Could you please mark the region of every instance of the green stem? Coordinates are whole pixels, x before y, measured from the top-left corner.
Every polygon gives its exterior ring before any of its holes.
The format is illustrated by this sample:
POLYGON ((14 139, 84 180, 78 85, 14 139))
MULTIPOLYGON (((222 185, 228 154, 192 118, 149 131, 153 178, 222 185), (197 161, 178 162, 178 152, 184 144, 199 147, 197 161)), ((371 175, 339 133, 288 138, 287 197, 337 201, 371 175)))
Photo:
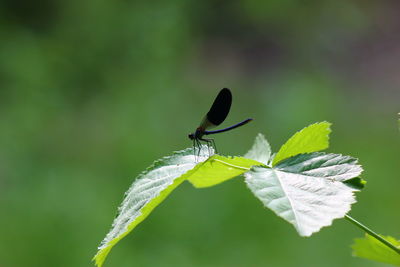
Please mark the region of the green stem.
POLYGON ((390 242, 364 225, 359 222, 350 216, 349 215, 345 215, 345 218, 358 227, 362 229, 370 235, 372 236, 381 242, 385 245, 393 250, 397 253, 400 254, 400 248, 394 245, 390 242))

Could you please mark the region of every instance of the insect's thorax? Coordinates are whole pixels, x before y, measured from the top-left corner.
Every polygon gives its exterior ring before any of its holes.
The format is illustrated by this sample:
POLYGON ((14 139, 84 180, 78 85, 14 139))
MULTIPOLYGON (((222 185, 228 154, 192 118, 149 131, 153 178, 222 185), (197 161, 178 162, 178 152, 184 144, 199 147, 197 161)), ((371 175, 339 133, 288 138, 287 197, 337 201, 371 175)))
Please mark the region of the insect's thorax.
POLYGON ((194 138, 197 139, 203 138, 202 137, 204 134, 205 129, 202 127, 198 127, 195 132, 194 134, 194 138))

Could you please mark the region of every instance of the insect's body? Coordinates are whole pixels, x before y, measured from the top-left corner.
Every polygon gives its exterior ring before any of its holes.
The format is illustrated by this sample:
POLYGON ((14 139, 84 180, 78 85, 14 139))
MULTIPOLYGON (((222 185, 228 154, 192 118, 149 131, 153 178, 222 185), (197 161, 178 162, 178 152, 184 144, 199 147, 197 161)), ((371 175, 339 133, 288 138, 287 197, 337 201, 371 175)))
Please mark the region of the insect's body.
POLYGON ((206 116, 203 119, 200 125, 195 132, 188 135, 189 139, 193 140, 193 145, 199 147, 201 146, 200 141, 204 141, 208 144, 212 144, 216 150, 215 143, 213 139, 206 139, 202 137, 205 135, 214 134, 223 132, 228 131, 243 125, 251 121, 253 119, 247 119, 239 123, 224 129, 212 131, 207 131, 207 130, 219 125, 223 122, 229 113, 232 100, 232 94, 228 88, 223 88, 219 93, 206 116))
POLYGON ((201 139, 204 134, 205 130, 203 127, 198 127, 195 132, 188 135, 189 139, 193 140, 196 139, 201 139))

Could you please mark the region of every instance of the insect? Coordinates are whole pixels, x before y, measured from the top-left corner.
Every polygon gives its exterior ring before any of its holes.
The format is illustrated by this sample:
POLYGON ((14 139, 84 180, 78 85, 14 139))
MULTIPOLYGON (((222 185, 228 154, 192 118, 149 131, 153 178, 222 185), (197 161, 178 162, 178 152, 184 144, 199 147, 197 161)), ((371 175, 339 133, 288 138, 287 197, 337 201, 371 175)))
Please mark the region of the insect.
POLYGON ((223 129, 211 131, 206 130, 219 125, 225 120, 230 110, 231 105, 232 101, 232 95, 230 89, 224 87, 218 94, 212 105, 210 109, 197 128, 194 133, 188 135, 189 139, 193 140, 193 146, 198 148, 200 153, 201 141, 205 141, 209 147, 210 143, 214 148, 216 152, 217 150, 214 139, 210 138, 203 138, 203 136, 208 135, 220 133, 228 131, 244 125, 253 120, 254 119, 249 118, 243 121, 229 127, 223 129))

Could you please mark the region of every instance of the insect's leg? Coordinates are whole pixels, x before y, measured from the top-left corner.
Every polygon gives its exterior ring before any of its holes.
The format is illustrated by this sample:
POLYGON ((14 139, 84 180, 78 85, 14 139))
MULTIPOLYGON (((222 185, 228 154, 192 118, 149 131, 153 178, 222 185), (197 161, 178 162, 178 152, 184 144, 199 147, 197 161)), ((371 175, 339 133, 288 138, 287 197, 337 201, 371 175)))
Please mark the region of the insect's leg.
POLYGON ((196 141, 197 140, 193 139, 193 154, 195 158, 195 162, 197 162, 196 151, 196 141))
POLYGON ((214 148, 216 154, 218 154, 218 152, 214 139, 208 139, 211 141, 214 148))
POLYGON ((206 142, 207 147, 209 151, 209 154, 210 156, 209 143, 208 139, 200 138, 198 139, 205 142, 206 142))
MULTIPOLYGON (((211 138, 207 139, 203 138, 199 140, 201 140, 207 142, 208 147, 209 147, 211 143, 211 145, 215 150, 216 154, 217 152, 216 146, 214 141, 215 140, 211 138)), ((211 151, 209 148, 209 155, 211 155, 211 151)))
POLYGON ((195 139, 196 141, 197 146, 198 150, 198 151, 197 155, 199 159, 200 157, 201 147, 201 143, 199 139, 195 139))
POLYGON ((210 148, 212 145, 212 143, 210 147, 210 142, 208 140, 206 141, 208 150, 209 158, 211 155, 211 148, 210 148))

